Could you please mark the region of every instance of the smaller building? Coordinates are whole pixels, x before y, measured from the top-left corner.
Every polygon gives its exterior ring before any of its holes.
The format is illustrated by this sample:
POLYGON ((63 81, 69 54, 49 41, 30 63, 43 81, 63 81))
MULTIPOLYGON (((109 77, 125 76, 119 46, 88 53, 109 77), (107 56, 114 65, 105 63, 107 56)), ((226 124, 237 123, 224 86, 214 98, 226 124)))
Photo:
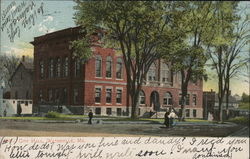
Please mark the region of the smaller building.
POLYGON ((31 100, 33 96, 32 94, 33 88, 33 63, 24 58, 26 57, 24 56, 23 55, 22 59, 19 64, 15 71, 11 77, 10 80, 12 84, 10 90, 10 98, 13 99, 22 99, 31 100))
MULTIPOLYGON (((207 91, 203 92, 203 115, 204 119, 208 119, 208 115, 211 114, 212 114, 214 119, 218 119, 219 113, 219 103, 218 94, 212 90, 211 91, 207 91)), ((234 117, 239 115, 239 109, 238 111, 239 105, 239 103, 231 94, 230 92, 228 106, 229 113, 229 117, 234 117)), ((227 117, 226 116, 226 108, 227 104, 226 101, 226 97, 225 95, 223 101, 222 105, 223 113, 223 118, 227 117)))
POLYGON ((31 116, 32 114, 32 100, 20 100, 22 99, 17 100, 13 99, 0 99, 0 118, 1 116, 5 117, 16 116, 18 113, 18 107, 20 107, 19 109, 21 117, 22 116, 31 116))

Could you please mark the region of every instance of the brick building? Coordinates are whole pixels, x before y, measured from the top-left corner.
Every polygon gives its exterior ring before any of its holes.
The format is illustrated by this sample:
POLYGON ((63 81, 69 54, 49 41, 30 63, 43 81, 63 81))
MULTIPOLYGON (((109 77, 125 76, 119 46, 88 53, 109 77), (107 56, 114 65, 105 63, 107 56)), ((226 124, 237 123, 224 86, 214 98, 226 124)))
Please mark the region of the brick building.
MULTIPOLYGON (((70 41, 77 39, 80 36, 79 31, 79 27, 75 27, 36 37, 32 43, 34 46, 34 79, 33 83, 34 89, 34 94, 33 99, 35 112, 42 112, 56 109, 62 106, 64 112, 71 112, 77 114, 81 114, 86 113, 91 108, 96 115, 123 115, 128 104, 126 98, 126 74, 122 56, 116 53, 114 49, 102 48, 99 44, 92 47, 93 53, 93 57, 82 65, 79 60, 73 58, 72 51, 69 49, 70 41)), ((158 61, 151 65, 145 82, 140 93, 140 103, 139 112, 141 116, 148 112, 163 111, 172 106, 176 109, 180 109, 179 102, 180 92, 180 75, 171 73, 171 65, 159 59, 158 61)), ((202 118, 202 81, 198 81, 189 85, 186 115, 189 118, 202 118)))
POLYGON ((33 86, 32 82, 33 78, 33 62, 29 61, 23 56, 22 59, 19 64, 15 71, 12 75, 10 79, 12 85, 10 89, 10 98, 13 99, 32 99, 33 92, 33 86))
MULTIPOLYGON (((217 120, 219 115, 219 102, 218 95, 215 91, 211 90, 212 91, 204 91, 203 94, 203 115, 204 119, 207 119, 209 113, 213 115, 213 118, 217 120)), ((231 95, 231 91, 230 91, 228 104, 229 118, 234 117, 239 115, 239 101, 237 101, 235 97, 231 95)), ((223 118, 226 119, 226 104, 227 106, 226 100, 226 96, 224 96, 222 104, 223 114, 223 118)))

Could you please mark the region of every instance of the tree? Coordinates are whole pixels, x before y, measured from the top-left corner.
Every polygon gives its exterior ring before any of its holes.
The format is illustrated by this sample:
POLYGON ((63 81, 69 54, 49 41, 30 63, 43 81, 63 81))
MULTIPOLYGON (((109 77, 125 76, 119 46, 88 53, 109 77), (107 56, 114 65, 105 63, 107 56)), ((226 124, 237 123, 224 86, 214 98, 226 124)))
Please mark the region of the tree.
POLYGON ((131 118, 137 118, 139 101, 139 94, 140 90, 150 66, 155 60, 160 58, 166 53, 164 49, 171 44, 171 41, 176 38, 176 35, 173 30, 167 25, 173 21, 171 17, 170 7, 172 3, 168 2, 138 1, 129 2, 123 1, 108 1, 88 2, 81 0, 76 0, 77 6, 75 7, 76 11, 75 18, 77 24, 82 25, 86 34, 86 38, 75 41, 72 44, 74 51, 78 56, 86 58, 91 58, 91 53, 87 48, 91 46, 91 41, 93 33, 100 29, 104 31, 104 38, 102 39, 108 47, 114 47, 118 48, 123 56, 127 77, 127 96, 128 94, 127 105, 129 104, 129 98, 132 106, 131 118), (86 54, 82 55, 83 51, 81 50, 88 50, 86 54))
POLYGON ((191 81, 196 82, 206 77, 204 67, 205 62, 206 64, 207 58, 205 51, 205 45, 207 40, 211 34, 213 25, 210 21, 213 19, 213 2, 175 2, 175 5, 177 5, 174 16, 175 16, 175 20, 172 24, 172 28, 176 30, 179 29, 179 38, 174 45, 171 45, 171 47, 165 49, 171 54, 164 57, 173 62, 173 69, 181 74, 181 114, 179 114, 180 120, 185 120, 185 108, 188 92, 188 86, 191 81))
POLYGON ((246 103, 250 101, 250 95, 247 95, 247 94, 243 92, 242 97, 242 102, 245 102, 246 103))
POLYGON ((223 121, 223 116, 222 118, 223 112, 222 104, 226 91, 227 87, 228 88, 226 79, 227 77, 227 68, 231 67, 230 66, 228 67, 229 61, 229 51, 227 51, 229 47, 228 47, 233 40, 232 36, 234 28, 234 27, 233 23, 238 20, 238 18, 235 11, 237 6, 238 2, 213 2, 215 3, 215 7, 214 18, 215 16, 214 25, 214 31, 212 35, 211 33, 211 38, 208 42, 209 47, 208 50, 208 54, 212 62, 212 66, 216 71, 218 78, 218 89, 219 111, 219 121, 220 119, 222 123, 223 121))
POLYGON ((0 57, 0 70, 1 68, 0 80, 6 81, 4 82, 8 84, 7 85, 10 89, 11 85, 12 85, 10 80, 9 80, 12 75, 15 71, 18 65, 19 59, 17 56, 13 55, 9 55, 1 54, 0 57))
POLYGON ((223 47, 227 55, 227 59, 224 78, 225 82, 226 96, 226 118, 230 117, 229 116, 229 111, 228 107, 230 92, 230 80, 234 77, 239 74, 241 68, 245 68, 242 66, 244 66, 248 65, 249 59, 245 57, 244 53, 244 48, 250 41, 250 19, 246 16, 245 18, 241 17, 244 15, 241 12, 245 10, 246 9, 240 9, 239 17, 241 18, 234 23, 232 38, 232 42, 226 47, 223 47))

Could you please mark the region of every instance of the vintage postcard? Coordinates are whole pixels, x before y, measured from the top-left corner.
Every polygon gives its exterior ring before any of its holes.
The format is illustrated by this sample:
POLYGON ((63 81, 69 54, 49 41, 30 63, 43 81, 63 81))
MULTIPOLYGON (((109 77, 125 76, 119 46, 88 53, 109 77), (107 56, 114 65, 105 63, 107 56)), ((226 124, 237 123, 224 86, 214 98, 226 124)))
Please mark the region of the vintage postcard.
POLYGON ((0 28, 0 159, 19 158, 62 158, 93 158, 114 159, 118 158, 127 159, 150 158, 154 159, 179 158, 199 159, 204 158, 241 158, 249 158, 249 119, 250 29, 250 2, 240 1, 108 1, 61 0, 0 0, 0 28))

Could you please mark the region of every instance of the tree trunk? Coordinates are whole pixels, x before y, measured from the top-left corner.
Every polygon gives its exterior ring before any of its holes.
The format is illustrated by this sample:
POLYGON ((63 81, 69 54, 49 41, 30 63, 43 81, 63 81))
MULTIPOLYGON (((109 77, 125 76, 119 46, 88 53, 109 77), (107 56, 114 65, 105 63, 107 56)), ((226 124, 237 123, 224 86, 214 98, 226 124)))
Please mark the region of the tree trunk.
POLYGON ((186 96, 184 96, 182 95, 181 101, 182 99, 181 104, 181 112, 180 121, 185 121, 186 113, 185 105, 186 101, 186 96))
POLYGON ((230 93, 229 92, 230 90, 229 85, 229 81, 227 78, 226 85, 226 119, 230 118, 229 117, 229 99, 230 93))
POLYGON ((131 94, 131 102, 132 106, 131 117, 133 119, 137 119, 138 117, 138 110, 139 102, 138 97, 139 99, 139 93, 134 93, 136 94, 131 94))

